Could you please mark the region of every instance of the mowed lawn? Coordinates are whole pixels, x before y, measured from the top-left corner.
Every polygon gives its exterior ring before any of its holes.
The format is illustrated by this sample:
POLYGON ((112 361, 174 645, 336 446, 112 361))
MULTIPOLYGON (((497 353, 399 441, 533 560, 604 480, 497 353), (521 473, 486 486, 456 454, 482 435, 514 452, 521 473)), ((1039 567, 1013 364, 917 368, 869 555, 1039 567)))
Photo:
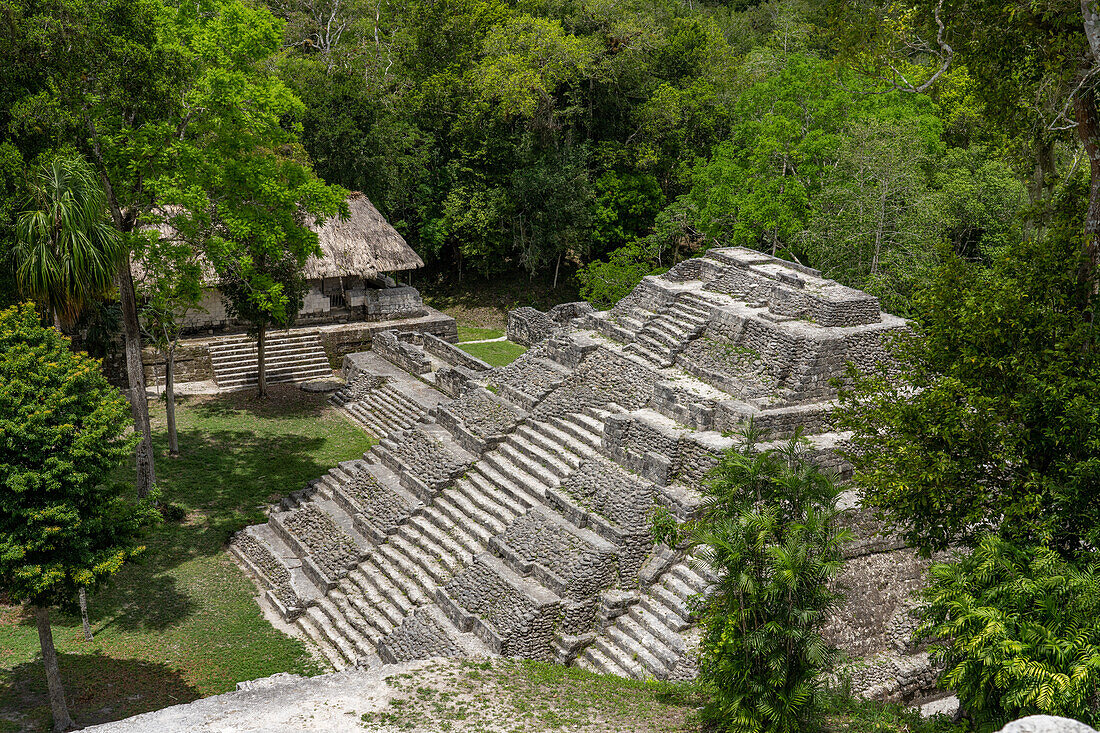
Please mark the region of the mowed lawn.
POLYGON ((458 343, 457 346, 473 356, 482 360, 494 367, 506 366, 528 350, 524 346, 508 341, 490 341, 481 343, 458 343))
MULTIPOLYGON (((292 386, 274 385, 268 402, 255 401, 251 391, 219 396, 185 398, 177 409, 182 458, 168 459, 162 403, 154 403, 158 483, 167 502, 180 505, 187 513, 182 522, 161 524, 150 532, 144 562, 124 569, 111 586, 88 599, 95 641, 83 642, 79 614, 53 613, 53 627, 70 706, 78 725, 104 722, 234 689, 237 682, 281 672, 311 673, 319 671, 302 644, 273 629, 254 602, 255 586, 229 558, 224 548, 233 531, 264 520, 262 507, 324 473, 337 462, 357 457, 370 447, 371 438, 326 403, 324 395, 306 393, 292 386)), ((0 605, 0 730, 46 730, 51 719, 34 618, 18 607, 0 605)))

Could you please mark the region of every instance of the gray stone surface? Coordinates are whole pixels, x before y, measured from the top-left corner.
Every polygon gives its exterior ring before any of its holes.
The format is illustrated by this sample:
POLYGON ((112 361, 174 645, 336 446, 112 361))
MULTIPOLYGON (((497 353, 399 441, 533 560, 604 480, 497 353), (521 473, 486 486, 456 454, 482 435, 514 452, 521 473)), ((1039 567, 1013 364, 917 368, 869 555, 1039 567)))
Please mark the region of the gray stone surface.
POLYGON ((1076 720, 1054 716, 1038 715, 1040 716, 1030 716, 1010 723, 998 733, 1096 733, 1095 729, 1076 720))
MULTIPOLYGON (((882 338, 905 327, 901 320, 879 312, 876 299, 824 280, 813 270, 748 250, 724 247, 678 265, 665 275, 648 277, 612 310, 598 313, 583 305, 565 304, 546 313, 520 308, 509 316, 509 336, 532 347, 509 366, 489 370, 458 355, 446 341, 415 334, 376 334, 374 351, 345 358, 346 387, 331 398, 383 439, 360 461, 343 464, 307 491, 294 493, 259 536, 279 545, 271 556, 291 569, 292 584, 253 547, 234 549, 266 579, 262 603, 293 603, 287 587, 310 599, 294 627, 335 667, 432 655, 492 653, 578 663, 594 670, 637 677, 688 679, 697 671, 695 608, 715 579, 700 559, 653 545, 649 519, 658 504, 683 521, 698 515, 702 498, 697 488, 749 419, 777 441, 799 429, 809 435, 811 459, 826 467, 847 470, 835 453, 846 437, 831 430, 830 417, 838 378, 850 362, 867 369, 886 358, 882 338)), ((860 538, 847 548, 848 605, 834 614, 828 638, 859 659, 850 672, 857 693, 909 703, 927 698, 936 673, 925 654, 912 646, 912 593, 920 586, 926 566, 864 514, 854 510, 845 517, 860 538)))

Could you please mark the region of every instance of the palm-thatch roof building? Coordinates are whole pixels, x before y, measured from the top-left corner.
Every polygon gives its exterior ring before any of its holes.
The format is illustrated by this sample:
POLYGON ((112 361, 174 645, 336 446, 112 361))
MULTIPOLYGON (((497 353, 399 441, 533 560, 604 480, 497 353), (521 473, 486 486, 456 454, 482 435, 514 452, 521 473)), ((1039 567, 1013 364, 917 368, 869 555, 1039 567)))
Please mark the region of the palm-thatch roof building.
MULTIPOLYGON (((397 274, 422 267, 425 263, 362 193, 354 192, 348 198, 349 218, 334 218, 312 228, 318 235, 321 255, 310 257, 303 270, 309 286, 296 321, 297 326, 364 321, 385 321, 419 317, 427 314, 418 291, 410 286, 397 284, 397 274)), ((207 291, 199 308, 186 313, 187 330, 192 333, 234 330, 245 326, 229 316, 218 288, 218 279, 212 268, 206 267, 207 291)), ((156 227, 163 236, 173 236, 171 226, 161 224, 156 227)))

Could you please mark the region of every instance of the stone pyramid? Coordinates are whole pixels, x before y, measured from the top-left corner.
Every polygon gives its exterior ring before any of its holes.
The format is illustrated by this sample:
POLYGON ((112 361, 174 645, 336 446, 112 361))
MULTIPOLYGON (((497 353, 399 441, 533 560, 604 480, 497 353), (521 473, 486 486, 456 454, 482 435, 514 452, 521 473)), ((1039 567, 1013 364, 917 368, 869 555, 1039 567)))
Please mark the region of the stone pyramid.
MULTIPOLYGON (((749 419, 776 441, 801 428, 813 445, 815 460, 845 472, 833 450, 845 438, 830 427, 834 378, 843 377, 849 362, 864 370, 887 358, 883 337, 906 327, 901 319, 881 312, 876 298, 822 278, 815 270, 742 248, 723 248, 681 263, 663 275, 648 277, 610 311, 596 312, 585 304, 567 304, 543 313, 526 307, 510 314, 509 336, 531 346, 516 362, 496 370, 430 334, 387 332, 376 337, 371 351, 346 358, 348 385, 333 399, 382 440, 360 459, 342 464, 271 509, 268 522, 236 534, 230 549, 264 589, 259 602, 288 630, 310 640, 337 670, 437 656, 502 655, 554 661, 636 678, 685 679, 695 675, 697 637, 693 605, 715 578, 697 559, 653 542, 648 521, 655 504, 686 520, 699 508, 699 482, 749 419)), ((898 700, 917 700, 933 681, 926 655, 909 647, 911 594, 920 584, 926 566, 896 539, 884 536, 851 497, 850 520, 860 536, 849 548, 844 579, 850 599, 830 623, 829 638, 859 662, 850 668, 857 692, 898 700)))

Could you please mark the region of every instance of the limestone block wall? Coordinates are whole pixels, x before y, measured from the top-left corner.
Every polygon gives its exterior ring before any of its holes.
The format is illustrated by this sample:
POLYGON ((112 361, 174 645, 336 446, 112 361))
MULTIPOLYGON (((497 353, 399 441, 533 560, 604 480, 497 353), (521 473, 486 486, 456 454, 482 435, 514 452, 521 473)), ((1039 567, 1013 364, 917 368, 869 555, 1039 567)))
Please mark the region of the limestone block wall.
POLYGON ((652 483, 628 472, 601 456, 594 456, 583 462, 557 489, 551 498, 559 510, 571 518, 577 526, 589 526, 619 547, 619 581, 628 588, 634 583, 640 569, 652 546, 652 539, 648 524, 655 500, 656 488, 652 483))
POLYGON ((439 423, 448 429, 461 446, 474 453, 480 453, 489 446, 499 443, 525 416, 524 411, 508 403, 482 387, 473 387, 462 393, 452 402, 440 405, 437 412, 439 423))
POLYGON ((500 561, 485 553, 439 590, 437 600, 448 616, 463 631, 472 631, 495 652, 503 655, 548 661, 552 659, 554 630, 561 613, 560 599, 548 591, 538 592, 530 587, 521 587, 507 578, 500 561))
POLYGON ((545 398, 534 411, 535 417, 545 417, 580 411, 587 407, 602 408, 609 404, 616 404, 627 409, 638 409, 650 401, 657 378, 653 370, 606 347, 595 347, 576 370, 567 376, 561 385, 545 398))
POLYGON ((401 340, 396 331, 384 331, 374 335, 371 349, 395 365, 413 374, 423 374, 432 371, 430 360, 421 348, 401 340))
POLYGON ((454 366, 460 366, 476 372, 488 371, 492 368, 487 362, 475 357, 446 340, 427 332, 419 332, 419 338, 420 342, 425 351, 454 366))
POLYGON ((507 336, 508 340, 526 346, 530 346, 549 337, 559 326, 549 315, 530 307, 522 307, 508 312, 507 336))
MULTIPOLYGON (((215 379, 209 351, 203 346, 195 346, 182 344, 176 347, 174 362, 174 378, 176 382, 201 381, 209 381, 215 379)), ((150 388, 157 384, 161 385, 165 384, 166 364, 166 357, 153 347, 147 346, 142 351, 142 361, 145 372, 146 385, 150 388)))

